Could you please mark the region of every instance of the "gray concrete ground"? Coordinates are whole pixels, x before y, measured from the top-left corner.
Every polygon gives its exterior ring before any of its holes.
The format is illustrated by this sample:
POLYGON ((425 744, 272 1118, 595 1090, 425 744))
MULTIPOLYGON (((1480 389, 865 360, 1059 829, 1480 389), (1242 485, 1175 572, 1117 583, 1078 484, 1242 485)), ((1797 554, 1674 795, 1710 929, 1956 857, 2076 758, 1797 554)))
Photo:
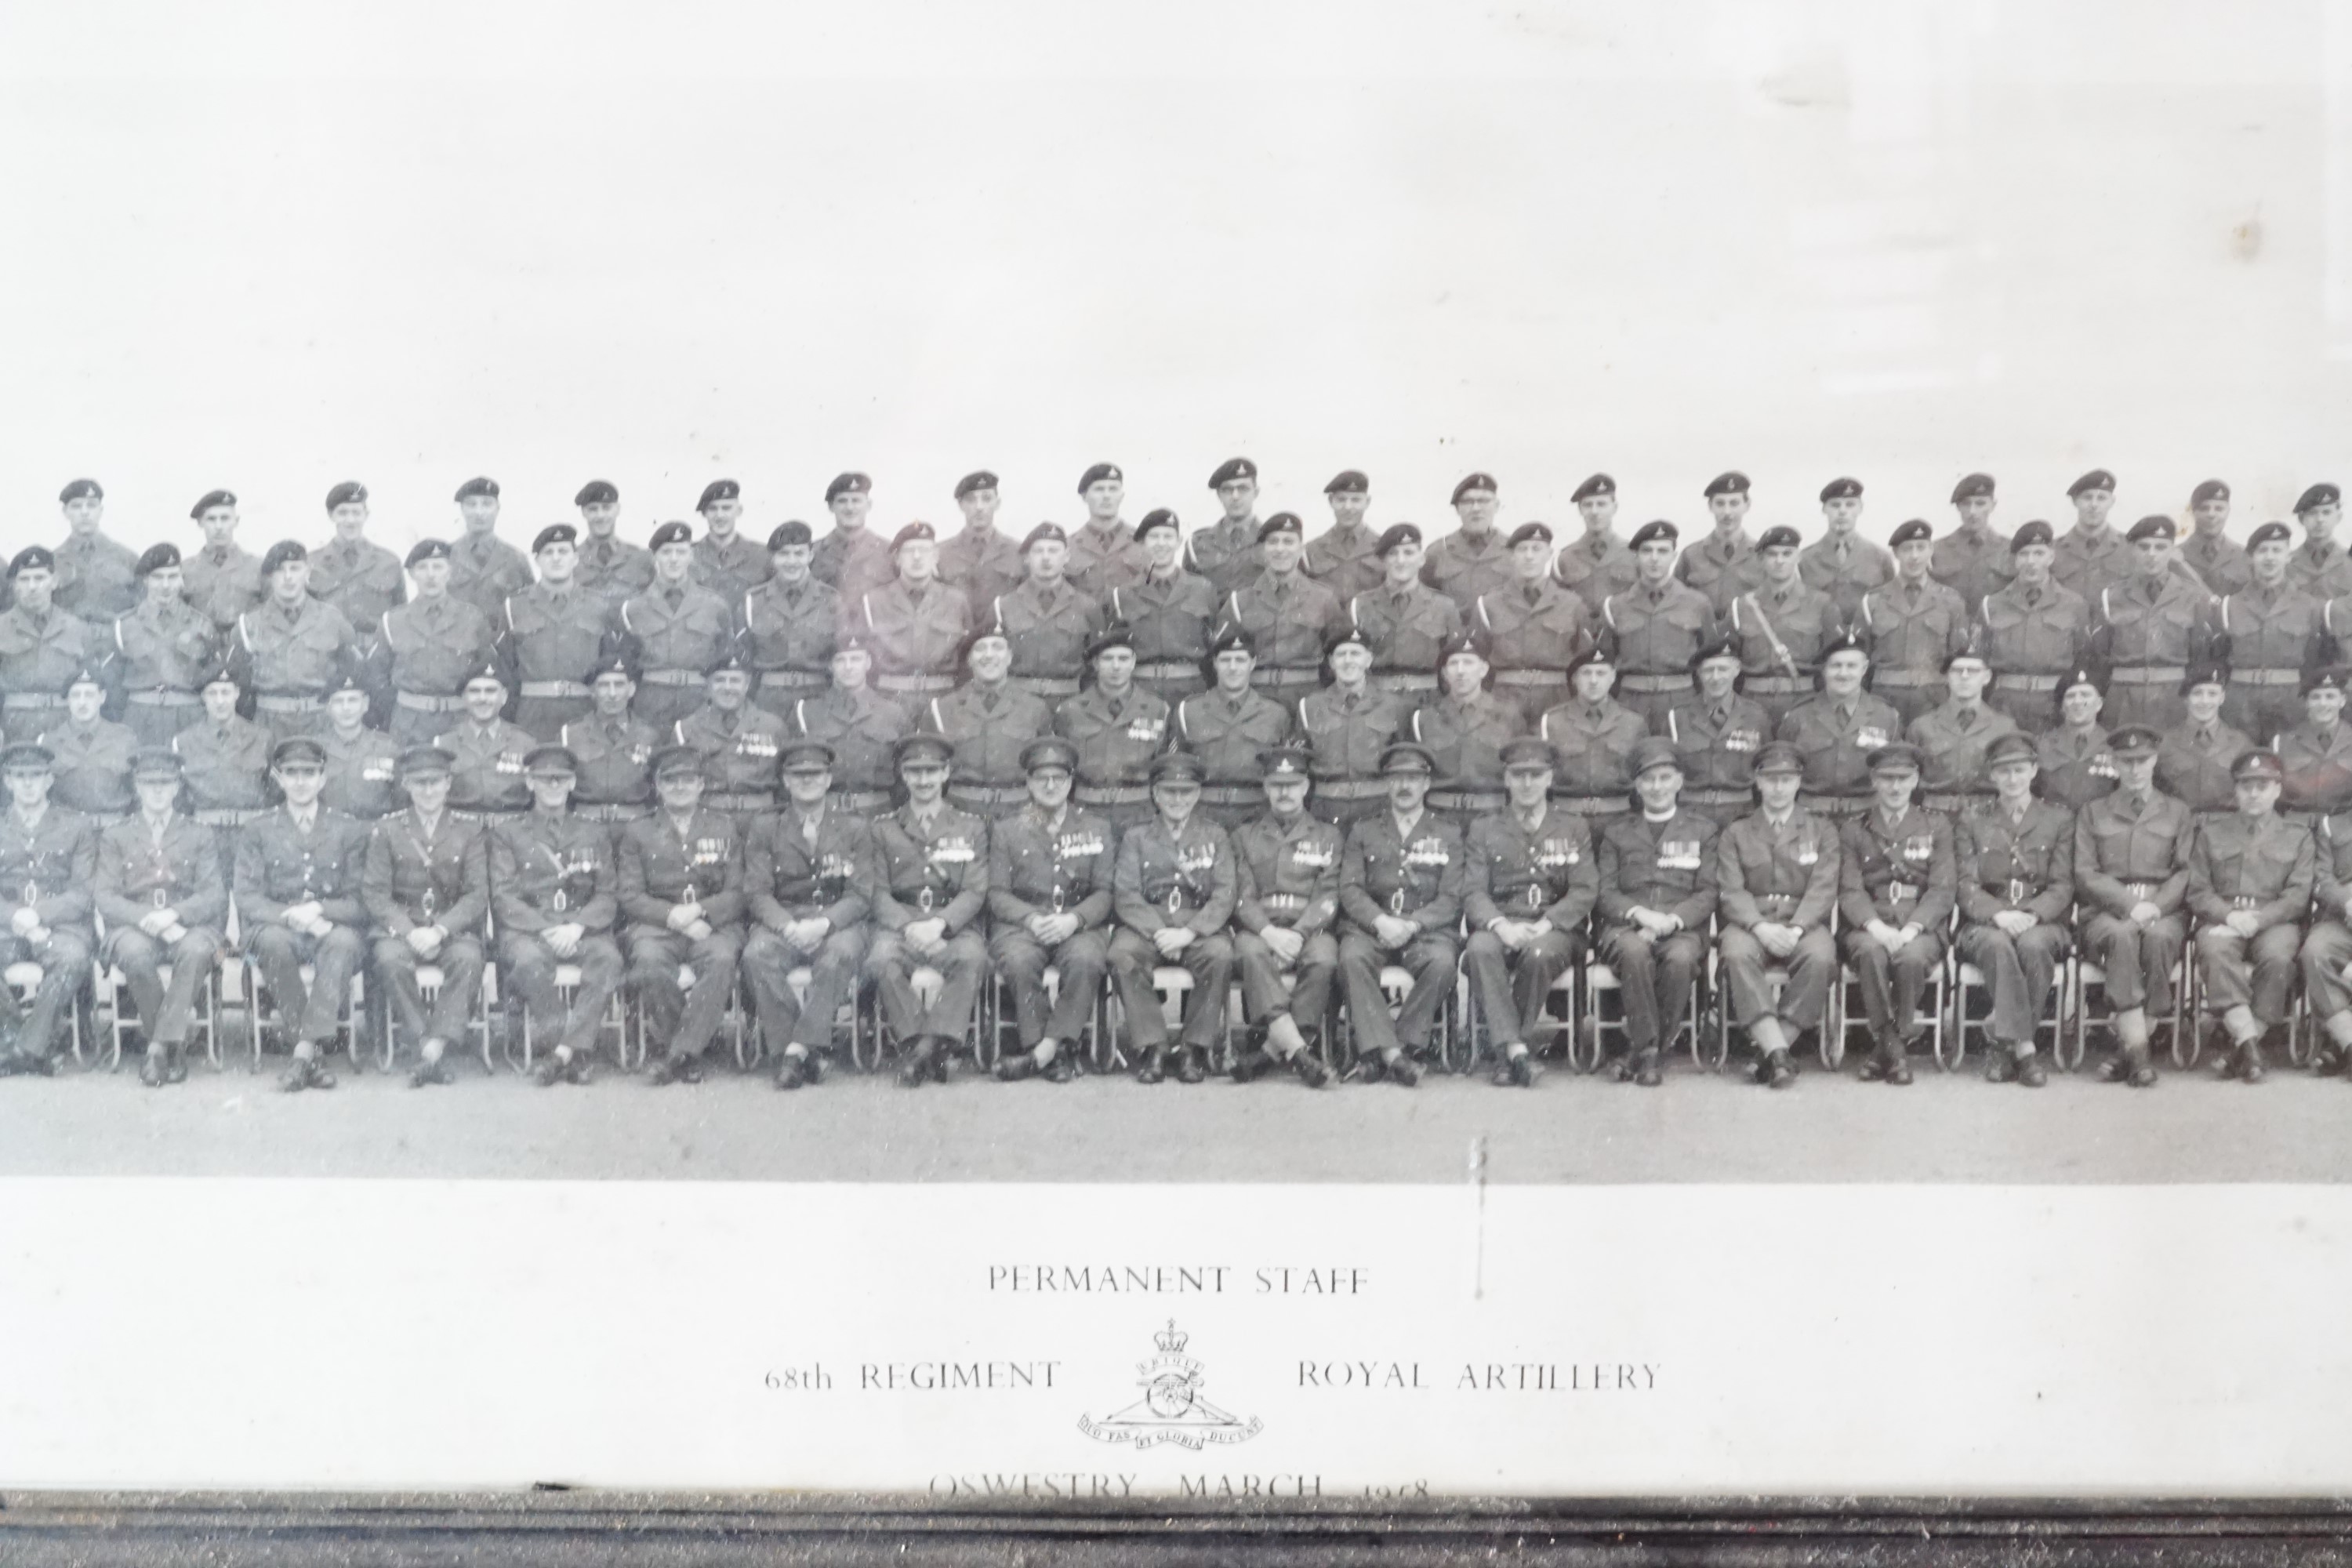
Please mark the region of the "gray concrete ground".
POLYGON ((659 1089, 606 1071, 590 1087, 541 1089, 509 1071, 487 1078, 475 1060, 452 1087, 412 1091, 404 1079, 347 1070, 333 1092, 278 1093, 274 1058, 260 1076, 196 1065, 185 1085, 150 1091, 130 1068, 0 1081, 0 1174, 917 1181, 1445 1183, 1465 1180, 1473 1141, 1485 1139, 1489 1178, 1501 1183, 1836 1182, 2110 1183, 2338 1181, 2352 1175, 2352 1083, 2282 1069, 2259 1088, 2174 1073, 2146 1092, 2061 1074, 2041 1091, 1985 1084, 1973 1069, 1948 1078, 1929 1065, 1902 1090, 1810 1070, 1792 1089, 1774 1093, 1679 1061, 1664 1087, 1646 1091, 1552 1068, 1533 1091, 1494 1089, 1482 1078, 1431 1078, 1414 1091, 1360 1083, 1311 1093, 1290 1079, 1145 1088, 1118 1078, 1004 1086, 964 1075, 947 1087, 905 1091, 889 1079, 845 1074, 789 1096, 723 1065, 702 1085, 659 1089))

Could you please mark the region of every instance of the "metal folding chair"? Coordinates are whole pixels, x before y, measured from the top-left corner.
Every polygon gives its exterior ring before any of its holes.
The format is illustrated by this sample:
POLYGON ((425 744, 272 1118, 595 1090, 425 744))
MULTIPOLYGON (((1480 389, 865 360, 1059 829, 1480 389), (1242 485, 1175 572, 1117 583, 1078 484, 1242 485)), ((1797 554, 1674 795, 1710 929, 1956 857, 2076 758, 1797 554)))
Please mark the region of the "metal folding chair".
MULTIPOLYGON (((1953 994, 1953 951, 1948 940, 1944 954, 1936 964, 1921 997, 1914 1022, 1924 1025, 1937 1066, 1948 1074, 1958 1069, 1966 1046, 1958 1030, 1951 1031, 1951 1043, 1948 1047, 1946 1022, 1953 994)), ((1833 1070, 1843 1061, 1849 1030, 1857 1026, 1867 1027, 1867 1016, 1856 1018, 1849 990, 1860 984, 1859 973, 1841 958, 1829 1011, 1834 1027, 1825 1026, 1820 1055, 1823 1068, 1833 1070), (1833 1031, 1838 1039, 1833 1052, 1828 1036, 1833 1031)))
MULTIPOLYGON (((375 1055, 380 1070, 389 1073, 394 1070, 401 1047, 388 990, 378 986, 379 994, 369 998, 373 1005, 371 1023, 377 1037, 375 1055)), ((487 963, 466 1028, 477 1039, 486 1072, 493 1070, 489 1019, 488 998, 493 983, 487 963)), ((420 994, 428 1006, 436 1000, 446 978, 441 965, 421 963, 415 971, 420 994)))
MULTIPOLYGON (((860 1016, 852 1027, 851 1058, 854 1066, 866 1072, 878 1071, 887 1057, 895 1051, 897 1042, 888 1034, 876 987, 861 984, 856 1006, 860 1016)), ((964 1045, 979 1062, 982 1020, 990 987, 984 984, 977 989, 971 1013, 965 1024, 964 1045)), ((909 974, 910 986, 927 1006, 945 984, 943 973, 929 965, 919 965, 909 974)))
MULTIPOLYGON (((366 1049, 362 1037, 366 1012, 365 964, 355 969, 338 1014, 338 1046, 347 1053, 353 1072, 363 1070, 366 1049)), ((248 952, 237 955, 242 975, 242 990, 247 1005, 247 1025, 250 1042, 249 1071, 258 1071, 264 1051, 264 1024, 266 986, 258 964, 248 952)), ((303 963, 298 971, 306 988, 316 984, 316 972, 314 964, 303 963)), ((277 998, 268 997, 268 1012, 277 1011, 277 998)))
MULTIPOLYGON (((121 968, 109 965, 101 959, 94 963, 94 989, 103 988, 110 1018, 109 1070, 119 1070, 123 1053, 125 1034, 135 1027, 143 1033, 143 1024, 132 1005, 126 977, 121 968)), ((219 1043, 219 973, 217 965, 211 965, 205 977, 194 1022, 195 1033, 201 1037, 206 1060, 216 1071, 224 1066, 219 1043)), ((162 975, 168 985, 173 968, 167 963, 162 967, 162 975)))
MULTIPOLYGON (((616 1063, 625 1071, 643 1062, 642 1053, 633 1064, 630 1058, 631 1034, 621 988, 614 989, 598 1033, 613 1037, 616 1063)), ((578 964, 558 962, 554 973, 554 984, 569 1016, 583 979, 578 964)), ((529 1072, 534 1063, 535 1047, 533 1024, 529 1009, 517 997, 511 1005, 521 1013, 521 1058, 518 1069, 529 1072)), ((487 1034, 484 1039, 484 1062, 486 1070, 491 1066, 487 1034)))
MULTIPOLYGON (((629 1007, 629 1027, 625 1029, 625 1035, 633 1031, 635 1037, 634 1065, 630 1061, 625 1045, 623 1053, 624 1069, 645 1065, 650 1058, 650 1039, 646 1010, 642 998, 633 996, 629 1007)), ((744 1024, 740 984, 731 989, 726 1000, 721 1026, 731 1032, 731 1044, 739 1060, 742 1060, 744 1024)), ((690 991, 698 978, 690 964, 681 963, 678 972, 678 984, 682 991, 690 991)))
MULTIPOLYGON (((1117 1071, 1126 1067, 1126 1056, 1118 1047, 1115 1032, 1107 1026, 1105 995, 1099 992, 1089 1013, 1083 1040, 1074 1044, 1076 1060, 1089 1073, 1105 1074, 1117 1071)), ((1005 1001, 1010 984, 993 970, 982 991, 987 1011, 982 1028, 983 1065, 991 1068, 1011 1049, 1019 1049, 1017 1044, 1008 1047, 1005 1031, 1017 1028, 1017 1020, 1005 1001)), ((1057 966, 1048 964, 1040 982, 1050 1007, 1059 1000, 1062 977, 1057 966)))
MULTIPOLYGON (((26 1004, 46 978, 47 969, 37 962, 25 961, 7 965, 0 974, 20 1005, 26 1004)), ((83 1017, 90 989, 85 985, 77 990, 67 1009, 68 1045, 72 1060, 79 1066, 86 1064, 83 1017)), ((94 1020, 90 1033, 95 1034, 94 1020)))
MULTIPOLYGON (((1576 1013, 1578 1027, 1571 1036, 1570 1061, 1587 1073, 1597 1071, 1608 1059, 1611 1038, 1622 1038, 1624 1028, 1621 979, 1610 964, 1590 954, 1581 968, 1582 998, 1576 1013), (1620 998, 1614 1016, 1611 1016, 1608 1001, 1612 995, 1620 998)), ((1724 1062, 1720 1056, 1710 1057, 1701 1043, 1715 1034, 1702 1027, 1705 973, 1693 977, 1685 1017, 1675 1038, 1660 1041, 1661 1058, 1670 1055, 1685 1031, 1694 1064, 1706 1070, 1719 1070, 1724 1062)), ((1572 970, 1562 983, 1577 976, 1572 970)))

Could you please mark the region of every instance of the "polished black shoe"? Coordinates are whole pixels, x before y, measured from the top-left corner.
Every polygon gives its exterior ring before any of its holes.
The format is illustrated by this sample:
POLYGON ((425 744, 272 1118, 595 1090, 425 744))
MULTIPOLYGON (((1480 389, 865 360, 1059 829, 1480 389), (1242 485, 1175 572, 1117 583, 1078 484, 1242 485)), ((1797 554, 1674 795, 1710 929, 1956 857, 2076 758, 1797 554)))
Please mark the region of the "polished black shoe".
POLYGON ((2037 1055, 2030 1055, 2015 1059, 2013 1075, 2016 1081, 2026 1088, 2041 1088, 2046 1086, 2048 1079, 2046 1069, 2037 1055))
POLYGON ((1900 1087, 1910 1086, 1914 1081, 1914 1076, 1906 1059, 1902 1057, 1895 1057, 1887 1061, 1884 1074, 1885 1081, 1892 1086, 1900 1087))
POLYGON ((307 1089, 331 1089, 336 1085, 333 1076, 321 1066, 317 1058, 296 1058, 279 1080, 281 1089, 287 1092, 298 1092, 307 1089))
POLYGON ((950 1075, 955 1058, 955 1042, 941 1037, 932 1055, 930 1065, 931 1077, 934 1083, 943 1085, 950 1082, 950 1075))
POLYGON ((551 1055, 541 1059, 533 1068, 532 1079, 537 1087, 551 1088, 564 1082, 568 1076, 569 1065, 563 1058, 551 1055))
POLYGON ((1874 1053, 1860 1063, 1857 1069, 1857 1079, 1864 1082, 1875 1082, 1886 1077, 1889 1071, 1888 1058, 1882 1053, 1874 1053))
POLYGON ((1791 1087, 1799 1076, 1788 1051, 1769 1052, 1763 1065, 1763 1082, 1769 1089, 1780 1089, 1791 1087))
POLYGON ((1229 1074, 1234 1083, 1248 1084, 1265 1075, 1280 1064, 1277 1058, 1263 1049, 1246 1048, 1237 1054, 1229 1074))
POLYGON ((1166 1047, 1155 1046, 1145 1049, 1135 1074, 1137 1083, 1149 1085, 1160 1083, 1164 1080, 1166 1047))
POLYGON ((1037 1075, 1041 1070, 1033 1053, 1022 1052, 1000 1057, 992 1071, 992 1076, 1001 1082, 1017 1082, 1037 1075))
POLYGON ((1330 1081, 1330 1071, 1312 1047, 1298 1051, 1289 1059, 1288 1066, 1303 1084, 1309 1089, 1321 1089, 1330 1081))
POLYGON ((807 1056, 787 1053, 782 1058, 773 1078, 774 1087, 780 1090, 793 1090, 800 1089, 811 1081, 807 1056))
POLYGON ((184 1045, 173 1042, 165 1047, 165 1081, 169 1084, 184 1083, 187 1079, 186 1052, 184 1045))
POLYGON ((574 1086, 587 1086, 593 1081, 595 1071, 595 1064, 592 1057, 583 1052, 574 1055, 571 1061, 567 1080, 574 1086))
POLYGON ((2019 1058, 2003 1046, 1997 1042, 1993 1046, 1983 1077, 1988 1083, 2004 1084, 2018 1080, 2021 1075, 2019 1058))
POLYGON ((931 1079, 936 1049, 935 1041, 926 1038, 915 1044, 901 1065, 898 1077, 899 1086, 911 1089, 921 1087, 931 1079))
POLYGON ((2150 1057, 2144 1053, 2126 1053, 2119 1077, 2131 1087, 2140 1089, 2154 1087, 2158 1081, 2158 1074, 2150 1057))
POLYGON ((646 1079, 649 1086, 659 1088, 674 1083, 696 1083, 700 1081, 699 1067, 693 1058, 681 1055, 667 1055, 650 1067, 646 1079))
POLYGON ((446 1066, 446 1058, 423 1062, 412 1071, 407 1083, 413 1089, 436 1085, 450 1086, 454 1081, 446 1066))
POLYGON ((2341 1048, 2324 1037, 2315 1046, 2310 1069, 2314 1076, 2331 1076, 2342 1073, 2345 1068, 2345 1057, 2341 1048))
POLYGON ((1178 1049, 1174 1076, 1181 1084, 1196 1085, 1205 1081, 1206 1072, 1202 1058, 1202 1054, 1197 1047, 1184 1047, 1178 1049))
POLYGON ((1074 1080, 1077 1071, 1076 1052, 1072 1049, 1063 1048, 1039 1071, 1043 1080, 1050 1084, 1066 1085, 1074 1080))
POLYGON ((1663 1081, 1663 1072, 1659 1052, 1654 1047, 1637 1052, 1633 1059, 1632 1079, 1638 1087, 1652 1088, 1659 1087, 1663 1081))
POLYGON ((57 1077, 63 1065, 62 1054, 55 1052, 44 1055, 18 1051, 11 1054, 0 1065, 0 1076, 57 1077))
POLYGON ((139 1075, 142 1084, 150 1088, 161 1088, 167 1081, 165 1063, 162 1052, 151 1051, 145 1055, 142 1062, 139 1075))
POLYGON ((2240 1063, 2237 1076, 2242 1081, 2250 1085, 2261 1084, 2266 1075, 2262 1041, 2258 1040, 2248 1042, 2240 1048, 2240 1063))
POLYGON ((1403 1088, 1413 1088, 1419 1084, 1422 1075, 1420 1067, 1410 1055, 1401 1053, 1397 1057, 1381 1058, 1382 1068, 1387 1080, 1403 1088))
POLYGON ((1536 1068, 1531 1053, 1506 1056, 1496 1067, 1491 1080, 1496 1087, 1532 1088, 1536 1080, 1536 1068))

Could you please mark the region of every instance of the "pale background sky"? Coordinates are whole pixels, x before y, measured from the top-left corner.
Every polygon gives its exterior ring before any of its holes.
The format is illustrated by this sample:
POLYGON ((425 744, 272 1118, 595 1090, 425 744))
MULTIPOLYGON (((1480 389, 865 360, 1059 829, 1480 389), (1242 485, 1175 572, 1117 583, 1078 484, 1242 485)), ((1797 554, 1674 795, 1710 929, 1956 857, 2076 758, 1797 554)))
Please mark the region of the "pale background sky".
POLYGON ((1753 521, 1819 529, 1818 487, 1840 472, 1866 481, 1870 532, 1918 514, 1946 527, 1951 482, 1975 468, 1999 476, 2002 525, 2067 515, 2065 482, 2094 464, 2121 476, 2117 516, 2172 510, 2210 473, 2237 487, 2239 535, 2315 478, 2352 479, 2352 7, 2342 0, 1554 4, 879 0, 864 5, 25 4, 0 12, 0 513, 8 544, 60 532, 55 491, 76 474, 100 478, 120 537, 196 542, 188 506, 215 484, 243 497, 246 545, 326 535, 325 489, 363 479, 386 543, 457 529, 451 491, 477 471, 503 482, 506 536, 524 543, 592 476, 618 483, 631 537, 689 510, 706 479, 739 478, 755 535, 791 515, 824 523, 823 485, 843 468, 875 475, 877 523, 953 520, 952 481, 976 466, 1004 475, 1004 526, 1077 519, 1076 476, 1097 458, 1126 467, 1130 520, 1156 504, 1209 521, 1208 472, 1236 452, 1261 463, 1266 499, 1323 526, 1322 483, 1342 466, 1370 472, 1374 520, 1450 524, 1451 484, 1474 467, 1500 476, 1505 521, 1574 521, 1570 491, 1595 468, 1619 477, 1623 518, 1703 522, 1705 479, 1735 466, 1756 479, 1753 521))

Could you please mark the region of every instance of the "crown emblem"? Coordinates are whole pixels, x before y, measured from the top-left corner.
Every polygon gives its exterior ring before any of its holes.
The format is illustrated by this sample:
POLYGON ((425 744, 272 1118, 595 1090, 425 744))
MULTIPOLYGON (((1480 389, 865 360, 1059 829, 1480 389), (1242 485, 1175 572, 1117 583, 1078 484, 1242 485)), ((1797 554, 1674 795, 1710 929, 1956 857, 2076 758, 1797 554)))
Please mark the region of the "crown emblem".
POLYGON ((1166 1329, 1154 1335, 1155 1343, 1163 1353, 1175 1354, 1182 1352, 1188 1341, 1188 1335, 1177 1329, 1171 1318, 1166 1329))

